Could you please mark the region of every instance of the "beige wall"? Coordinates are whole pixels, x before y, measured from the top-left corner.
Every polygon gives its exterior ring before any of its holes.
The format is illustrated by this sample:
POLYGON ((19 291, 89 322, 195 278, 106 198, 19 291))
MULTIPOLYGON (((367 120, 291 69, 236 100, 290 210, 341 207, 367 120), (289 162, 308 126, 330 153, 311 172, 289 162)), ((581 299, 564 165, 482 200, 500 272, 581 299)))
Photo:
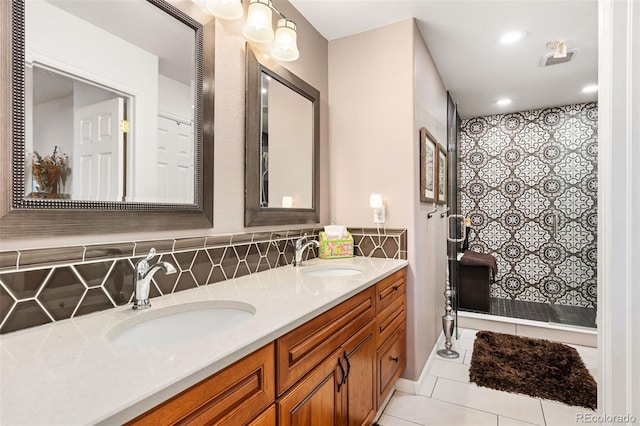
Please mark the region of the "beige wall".
MULTIPOLYGON (((422 346, 416 348, 416 358, 419 362, 418 368, 422 365, 430 350, 434 346, 442 328, 441 318, 444 313, 444 294, 446 275, 446 219, 437 214, 427 220, 427 214, 434 209, 433 204, 421 203, 419 199, 419 188, 417 184, 414 190, 417 213, 415 219, 416 239, 422 240, 417 248, 418 252, 415 266, 417 281, 423 283, 416 291, 417 302, 415 308, 417 333, 422 336, 422 346)), ((444 85, 426 45, 418 29, 414 25, 414 71, 415 116, 414 129, 415 141, 420 127, 426 127, 436 140, 445 147, 447 146, 447 95, 444 85)), ((415 182, 419 181, 419 166, 415 166, 415 182)), ((444 211, 447 206, 440 206, 440 211, 444 211)), ((415 164, 420 163, 416 157, 415 164)), ((415 155, 419 155, 418 147, 415 155)))
POLYGON ((439 141, 446 142, 446 92, 434 64, 413 20, 409 20, 329 42, 329 98, 331 193, 332 198, 331 221, 352 226, 372 226, 372 212, 369 206, 369 193, 381 193, 385 201, 388 227, 406 227, 408 231, 409 272, 407 290, 408 364, 403 377, 416 380, 440 332, 446 259, 444 235, 444 221, 438 214, 428 221, 425 214, 433 207, 419 202, 419 160, 418 129, 424 125, 439 141))

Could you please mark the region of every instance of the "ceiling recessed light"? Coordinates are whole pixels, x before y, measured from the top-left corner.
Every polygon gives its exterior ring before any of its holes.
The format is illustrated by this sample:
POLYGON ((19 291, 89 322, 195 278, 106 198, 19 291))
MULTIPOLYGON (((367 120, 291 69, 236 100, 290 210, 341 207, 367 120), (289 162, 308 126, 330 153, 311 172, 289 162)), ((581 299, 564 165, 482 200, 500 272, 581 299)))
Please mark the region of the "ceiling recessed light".
POLYGON ((507 44, 514 43, 521 40, 526 36, 526 32, 517 30, 519 31, 511 31, 503 34, 499 39, 500 43, 507 44))
POLYGON ((500 106, 504 106, 508 105, 512 103, 512 99, 506 98, 502 98, 504 99, 500 99, 495 103, 500 106))
POLYGON ((582 89, 583 94, 584 93, 592 93, 598 91, 598 86, 597 84, 594 84, 586 86, 582 89))

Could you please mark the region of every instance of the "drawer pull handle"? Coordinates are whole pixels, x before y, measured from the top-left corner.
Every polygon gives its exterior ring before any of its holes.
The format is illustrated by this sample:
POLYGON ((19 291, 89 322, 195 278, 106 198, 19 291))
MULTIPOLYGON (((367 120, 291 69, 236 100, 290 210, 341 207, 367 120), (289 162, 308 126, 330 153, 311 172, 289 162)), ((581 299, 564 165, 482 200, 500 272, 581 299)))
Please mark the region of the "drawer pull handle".
POLYGON ((347 368, 346 375, 344 375, 343 384, 346 383, 348 377, 351 369, 350 362, 347 355, 346 351, 344 351, 343 354, 343 358, 345 359, 347 368))
POLYGON ((337 388, 337 392, 341 392, 340 391, 341 386, 344 384, 346 378, 346 374, 340 358, 338 358, 338 365, 340 368, 342 375, 342 380, 338 383, 337 388))
POLYGON ((392 357, 391 359, 394 363, 398 363, 399 361, 399 357, 392 357))
POLYGON ((397 291, 399 288, 399 286, 395 285, 393 286, 392 287, 393 291, 397 291))

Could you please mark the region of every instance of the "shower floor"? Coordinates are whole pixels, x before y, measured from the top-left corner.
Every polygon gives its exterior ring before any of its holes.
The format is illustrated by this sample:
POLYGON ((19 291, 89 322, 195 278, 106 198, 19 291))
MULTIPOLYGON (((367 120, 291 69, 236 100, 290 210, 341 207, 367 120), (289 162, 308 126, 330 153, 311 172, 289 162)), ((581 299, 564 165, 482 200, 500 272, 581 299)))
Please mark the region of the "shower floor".
POLYGON ((553 323, 582 327, 595 328, 596 310, 595 308, 545 304, 546 303, 529 302, 506 299, 490 298, 490 314, 500 316, 553 323))

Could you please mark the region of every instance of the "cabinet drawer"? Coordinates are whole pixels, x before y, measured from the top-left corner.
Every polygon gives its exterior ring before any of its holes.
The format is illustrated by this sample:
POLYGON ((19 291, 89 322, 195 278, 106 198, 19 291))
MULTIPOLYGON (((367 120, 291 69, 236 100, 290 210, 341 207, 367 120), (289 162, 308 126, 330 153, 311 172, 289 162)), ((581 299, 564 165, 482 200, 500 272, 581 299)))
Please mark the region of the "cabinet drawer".
POLYGON ((405 293, 406 272, 406 268, 403 269, 394 273, 376 284, 376 312, 380 313, 405 293))
POLYGON ((271 343, 181 393, 130 422, 131 425, 187 424, 194 425, 206 424, 227 425, 246 424, 259 413, 275 400, 274 345, 271 343))
POLYGON ((405 296, 403 293, 400 297, 393 301, 391 305, 387 307, 384 311, 377 315, 376 320, 376 341, 378 346, 382 345, 397 328, 406 324, 406 302, 405 296))
POLYGON ((395 382, 400 376, 406 365, 406 340, 405 325, 394 331, 390 338, 379 350, 377 354, 377 407, 379 408, 392 388, 395 382))
POLYGON ((281 337, 276 341, 277 377, 277 394, 280 395, 303 376, 333 352, 351 336, 370 321, 375 316, 375 289, 371 287, 281 337))

